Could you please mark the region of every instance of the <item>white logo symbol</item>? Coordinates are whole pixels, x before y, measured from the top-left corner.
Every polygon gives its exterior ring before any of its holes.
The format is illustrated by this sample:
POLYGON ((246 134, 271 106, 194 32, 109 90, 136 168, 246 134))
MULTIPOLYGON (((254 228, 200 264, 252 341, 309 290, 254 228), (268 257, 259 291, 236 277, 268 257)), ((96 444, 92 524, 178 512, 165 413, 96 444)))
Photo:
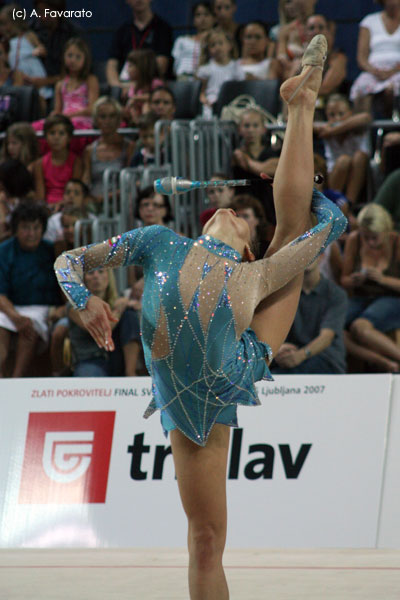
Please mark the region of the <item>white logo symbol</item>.
POLYGON ((87 470, 90 464, 93 447, 94 431, 72 431, 60 432, 46 432, 42 461, 44 470, 48 477, 54 481, 60 483, 69 483, 81 477, 87 470))

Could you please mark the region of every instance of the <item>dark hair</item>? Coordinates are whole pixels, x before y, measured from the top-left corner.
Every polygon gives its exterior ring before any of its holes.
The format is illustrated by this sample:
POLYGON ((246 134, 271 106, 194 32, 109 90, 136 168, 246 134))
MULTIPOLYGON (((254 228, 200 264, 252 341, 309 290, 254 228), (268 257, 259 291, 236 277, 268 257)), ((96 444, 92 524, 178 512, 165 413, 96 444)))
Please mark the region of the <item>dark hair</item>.
POLYGON ((64 215, 68 216, 77 217, 78 221, 80 219, 84 219, 87 217, 87 213, 83 210, 80 208, 76 206, 67 206, 62 209, 61 215, 61 219, 64 215))
POLYGON ((138 78, 137 86, 139 89, 145 87, 150 87, 153 80, 159 76, 159 73, 157 65, 155 52, 151 49, 140 49, 136 50, 131 50, 127 56, 126 61, 133 64, 137 67, 139 77, 138 78))
POLYGON ((167 86, 159 86, 150 92, 149 102, 150 101, 151 103, 154 94, 160 91, 165 91, 169 94, 173 101, 174 105, 176 105, 176 99, 174 94, 171 89, 167 86))
MULTIPOLYGON (((152 199, 156 195, 158 195, 158 192, 155 192, 153 186, 147 186, 139 191, 136 200, 135 213, 134 215, 136 219, 140 219, 139 211, 140 205, 143 199, 148 198, 152 199)), ((164 201, 164 205, 166 209, 166 214, 163 220, 165 224, 172 220, 172 212, 170 202, 168 196, 162 195, 164 201)))
POLYGON ((43 234, 46 229, 49 212, 46 206, 29 202, 21 202, 12 213, 11 218, 11 231, 13 235, 15 235, 19 224, 22 222, 32 222, 39 220, 42 226, 43 234))
POLYGON ((64 76, 68 74, 65 67, 64 60, 64 56, 69 47, 76 46, 84 55, 84 61, 81 72, 79 73, 79 77, 83 82, 87 79, 90 73, 92 59, 90 49, 87 43, 81 38, 77 37, 72 38, 68 39, 63 49, 63 60, 62 73, 64 76))
POLYGON ((43 129, 45 137, 51 128, 57 125, 64 125, 67 131, 68 136, 71 138, 73 136, 74 126, 71 120, 66 116, 62 114, 57 114, 49 116, 45 120, 43 129))
POLYGON ((34 182, 31 174, 21 161, 13 159, 8 159, 1 163, 0 164, 0 181, 7 195, 11 197, 21 198, 25 196, 34 189, 34 182))
POLYGON ((264 22, 260 20, 253 20, 251 21, 246 23, 242 25, 241 34, 242 38, 243 37, 244 31, 248 26, 252 25, 256 25, 263 29, 267 38, 269 35, 269 26, 264 22))
POLYGON ((2 45, 6 54, 8 55, 10 46, 8 41, 7 38, 3 37, 1 37, 0 40, 0 45, 2 45))
POLYGON ((87 185, 81 180, 76 178, 70 178, 65 185, 64 189, 70 183, 78 184, 81 188, 84 197, 87 197, 89 194, 89 189, 87 185))
POLYGON ((268 223, 266 217, 265 211, 259 199, 249 194, 240 194, 235 196, 231 206, 236 211, 242 209, 251 208, 259 222, 256 228, 257 238, 251 243, 251 248, 256 258, 261 258, 260 246, 264 244, 267 239, 267 229, 268 223))
POLYGON ((213 9, 210 2, 208 1, 197 1, 199 2, 195 2, 192 7, 191 10, 192 20, 198 7, 202 6, 203 7, 211 14, 213 14, 213 9))

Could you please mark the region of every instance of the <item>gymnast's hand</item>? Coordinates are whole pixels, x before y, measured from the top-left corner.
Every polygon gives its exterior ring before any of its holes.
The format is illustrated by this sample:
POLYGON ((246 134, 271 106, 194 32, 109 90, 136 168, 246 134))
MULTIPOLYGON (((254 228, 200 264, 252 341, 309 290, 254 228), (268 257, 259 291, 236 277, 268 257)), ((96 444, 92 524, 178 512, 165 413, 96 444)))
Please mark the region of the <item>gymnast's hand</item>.
POLYGON ((118 320, 112 314, 110 306, 100 298, 98 296, 92 295, 88 300, 85 310, 79 311, 79 316, 83 325, 92 336, 100 348, 103 348, 108 351, 112 351, 115 349, 112 337, 110 322, 117 322, 118 320))

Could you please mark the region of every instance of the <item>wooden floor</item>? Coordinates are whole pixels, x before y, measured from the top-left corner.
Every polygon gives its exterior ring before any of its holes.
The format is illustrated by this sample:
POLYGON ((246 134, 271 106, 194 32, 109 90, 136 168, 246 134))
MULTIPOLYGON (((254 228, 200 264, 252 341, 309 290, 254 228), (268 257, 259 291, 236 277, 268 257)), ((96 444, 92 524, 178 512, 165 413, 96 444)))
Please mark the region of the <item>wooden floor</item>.
MULTIPOLYGON (((4 550, 0 551, 0 600, 189 600, 186 582, 187 568, 187 555, 185 550, 154 549, 150 550, 135 549, 87 550, 56 549, 42 550, 4 550)), ((232 600, 400 600, 400 551, 386 550, 227 550, 225 556, 225 565, 232 600)))

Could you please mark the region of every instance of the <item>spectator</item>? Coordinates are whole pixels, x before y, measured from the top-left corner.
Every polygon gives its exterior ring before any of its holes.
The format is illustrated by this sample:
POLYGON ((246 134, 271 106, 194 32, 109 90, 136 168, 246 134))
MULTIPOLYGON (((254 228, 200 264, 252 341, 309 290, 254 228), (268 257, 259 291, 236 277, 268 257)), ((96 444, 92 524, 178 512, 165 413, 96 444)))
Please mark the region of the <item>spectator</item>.
POLYGON ((394 223, 394 229, 398 232, 400 232, 400 204, 399 200, 400 196, 400 168, 388 175, 378 190, 373 202, 382 206, 388 211, 392 218, 394 223))
POLYGON ((207 33, 204 39, 203 49, 199 68, 197 72, 197 78, 202 81, 202 89, 200 95, 200 100, 203 105, 203 116, 209 119, 212 115, 212 108, 217 99, 222 86, 224 82, 234 80, 244 80, 246 75, 236 60, 233 60, 233 48, 231 40, 224 31, 215 29, 207 33))
POLYGON ((176 109, 176 101, 173 93, 168 87, 164 86, 160 86, 154 90, 150 94, 150 101, 149 105, 152 112, 156 114, 157 118, 161 120, 173 120, 176 109))
POLYGON ((385 134, 383 139, 382 158, 381 165, 381 169, 385 175, 392 173, 396 169, 400 168, 400 131, 392 131, 385 134))
POLYGON ((237 8, 235 0, 213 0, 213 8, 216 19, 216 26, 223 31, 229 38, 235 50, 237 45, 237 37, 239 26, 233 18, 237 8))
POLYGON ((151 91, 163 85, 163 81, 159 78, 155 52, 149 48, 142 50, 132 50, 128 55, 127 60, 128 80, 127 87, 122 89, 122 96, 128 100, 124 112, 124 116, 130 125, 136 125, 141 114, 149 111, 149 100, 151 91))
POLYGON ((282 22, 279 29, 276 54, 281 67, 281 74, 283 81, 295 73, 298 64, 296 59, 299 59, 304 54, 304 46, 306 39, 306 32, 305 27, 307 19, 314 11, 316 0, 301 0, 293 1, 281 0, 279 10, 281 18, 284 14, 286 23, 282 22), (297 62, 293 63, 294 59, 297 62))
POLYGON ((8 159, 0 163, 0 242, 11 236, 10 224, 13 212, 22 200, 34 201, 34 187, 32 175, 20 161, 12 159, 8 159))
POLYGON ((168 197, 155 192, 152 186, 141 189, 136 199, 135 218, 140 221, 141 226, 160 225, 168 226, 168 225, 172 219, 172 213, 170 203, 168 197))
MULTIPOLYGON (((9 47, 8 62, 12 71, 20 71, 24 76, 24 82, 33 84, 34 78, 45 79, 47 75, 44 67, 39 57, 43 55, 45 50, 36 34, 30 30, 28 25, 23 17, 18 16, 22 12, 20 6, 14 2, 3 7, 0 11, 0 34, 9 41, 9 47)), ((53 88, 50 86, 39 86, 39 94, 42 99, 41 106, 43 113, 46 109, 46 101, 53 96, 53 88)))
POLYGON ((275 216, 273 199, 272 194, 272 188, 259 178, 260 171, 273 174, 275 170, 279 151, 272 149, 266 142, 265 135, 266 131, 265 124, 265 119, 261 111, 253 109, 243 110, 239 124, 239 131, 242 141, 241 146, 233 152, 233 177, 239 179, 252 179, 251 193, 261 201, 268 220, 271 224, 275 224, 275 216))
POLYGON ((201 50, 201 44, 206 33, 213 27, 215 20, 210 2, 206 1, 195 2, 192 8, 193 27, 197 32, 193 35, 186 35, 177 37, 173 46, 172 55, 174 60, 173 67, 174 74, 178 80, 182 80, 193 79, 199 65, 201 50))
POLYGON ((111 324, 113 331, 114 351, 108 352, 98 346, 86 329, 81 321, 79 311, 69 306, 67 310, 69 319, 72 361, 74 377, 98 377, 121 376, 135 376, 140 349, 140 329, 137 314, 131 307, 132 303, 128 298, 118 297, 112 271, 106 269, 98 269, 85 274, 84 279, 85 284, 92 294, 101 298, 110 304, 115 321, 111 324))
POLYGON ((88 212, 89 192, 88 188, 80 179, 70 179, 65 186, 63 195, 63 199, 58 211, 49 217, 47 224, 47 228, 43 237, 43 239, 53 242, 57 242, 65 239, 65 233, 62 219, 66 209, 73 209, 82 216, 80 218, 94 218, 93 214, 88 212))
POLYGON ((3 37, 0 41, 0 86, 13 86, 11 85, 19 86, 24 84, 24 76, 22 72, 16 69, 12 70, 9 65, 8 57, 9 51, 9 42, 3 37))
POLYGON ((132 8, 133 17, 132 21, 124 24, 115 32, 112 42, 110 55, 107 65, 107 80, 110 86, 123 86, 118 75, 125 64, 126 58, 129 52, 133 49, 153 49, 156 55, 159 73, 163 78, 167 75, 169 66, 172 44, 172 31, 170 26, 162 19, 151 11, 151 0, 126 0, 127 4, 132 8))
POLYGON ((394 86, 400 87, 400 6, 398 0, 377 0, 384 9, 380 12, 367 15, 360 23, 357 54, 358 64, 362 72, 353 83, 350 92, 350 98, 354 103, 356 111, 372 111, 372 96, 383 92, 384 101, 387 115, 391 116, 393 103, 393 90, 394 86))
POLYGON ((347 344, 349 352, 386 371, 398 373, 400 360, 400 347, 385 334, 400 327, 400 235, 393 231, 393 224, 390 215, 382 206, 373 203, 365 206, 358 214, 359 230, 350 233, 345 245, 343 269, 341 283, 351 294, 346 322, 349 332, 347 344))
POLYGON ((66 7, 66 0, 33 0, 33 6, 38 16, 31 21, 31 29, 35 32, 45 49, 45 53, 40 55, 48 75, 42 80, 39 78, 30 78, 29 83, 36 86, 41 85, 47 85, 54 86, 61 77, 64 51, 65 45, 70 38, 79 37, 81 30, 71 20, 59 15, 64 14, 66 7))
POLYGON ((242 33, 242 47, 241 56, 239 63, 248 78, 264 80, 267 79, 278 79, 280 73, 279 64, 275 59, 267 57, 267 52, 269 44, 268 31, 266 24, 260 21, 252 21, 244 26, 242 33))
POLYGON ((320 89, 316 107, 317 109, 315 120, 323 120, 325 116, 324 111, 327 97, 331 94, 339 91, 341 86, 346 79, 347 71, 347 57, 345 53, 334 46, 334 32, 327 19, 324 15, 318 14, 313 14, 307 18, 305 27, 306 29, 306 43, 309 43, 314 36, 318 34, 323 34, 327 38, 328 44, 328 55, 324 67, 323 79, 320 89))
POLYGON ((0 245, 0 361, 2 376, 4 376, 4 364, 9 352, 11 336, 16 333, 16 354, 12 377, 21 377, 26 375, 33 359, 48 341, 49 332, 47 318, 50 306, 62 304, 53 268, 54 258, 54 249, 52 244, 41 239, 47 223, 47 209, 42 206, 21 203, 12 214, 11 227, 13 236, 0 245))
POLYGON ((140 146, 134 155, 131 162, 131 167, 146 166, 154 164, 155 158, 155 134, 154 129, 157 118, 155 114, 151 112, 141 116, 138 122, 139 138, 140 146))
POLYGON ((344 95, 334 94, 327 99, 326 109, 327 125, 315 126, 314 129, 323 140, 328 171, 329 187, 344 193, 351 205, 357 204, 361 192, 365 184, 369 157, 369 133, 366 129, 372 119, 368 112, 353 114, 349 101, 344 95))
POLYGON ((265 212, 261 203, 257 198, 248 194, 239 194, 234 197, 231 207, 235 211, 237 216, 246 220, 249 226, 252 246, 251 249, 256 259, 263 258, 273 237, 274 228, 267 222, 265 212))
POLYGON ((2 150, 3 158, 8 159, 18 160, 24 164, 27 167, 39 157, 39 148, 36 134, 30 123, 26 122, 18 122, 11 125, 7 128, 2 150))
MULTIPOLYGON (((70 371, 65 368, 64 359, 64 344, 69 332, 69 323, 67 315, 67 302, 62 305, 50 309, 48 318, 51 325, 50 342, 50 354, 53 376, 61 376, 70 371)), ((80 245, 79 242, 75 243, 74 235, 75 231, 75 225, 78 220, 87 218, 87 213, 82 210, 78 205, 65 204, 61 211, 50 217, 49 221, 59 216, 62 235, 58 237, 54 244, 55 257, 57 257, 63 252, 80 245)), ((65 188, 72 187, 73 183, 77 189, 76 182, 80 180, 71 180, 65 188)), ((82 182, 78 182, 83 185, 82 182)))
MULTIPOLYGON (((62 70, 64 78, 58 82, 55 89, 55 104, 51 115, 63 114, 71 119, 75 129, 89 129, 93 127, 91 115, 93 106, 99 95, 99 84, 96 76, 90 74, 91 62, 91 55, 90 50, 85 41, 80 38, 71 38, 66 44, 64 49, 62 70)), ((42 130, 44 125, 44 120, 33 122, 33 126, 36 131, 42 130)))
MULTIPOLYGON (((212 186, 212 187, 207 188, 207 195, 206 204, 207 208, 200 214, 200 218, 201 228, 208 221, 218 208, 227 208, 231 206, 234 200, 235 190, 231 187, 217 187, 212 186)), ((211 175, 209 181, 223 181, 229 179, 229 177, 226 173, 218 172, 211 175)))
POLYGON ((346 293, 338 285, 322 276, 319 267, 320 259, 316 259, 305 271, 301 294, 295 318, 286 340, 277 353, 271 370, 273 374, 344 374, 346 370, 345 348, 343 337, 343 329, 346 316, 347 302, 346 293))
POLYGON ((76 178, 80 179, 82 175, 82 161, 70 149, 70 143, 73 133, 73 125, 69 118, 63 115, 54 115, 47 118, 44 123, 44 132, 46 140, 50 148, 49 152, 34 162, 32 167, 34 176, 36 197, 40 202, 44 200, 54 211, 62 201, 65 186, 68 180, 72 178, 76 178))
POLYGON ((135 144, 117 131, 121 121, 122 111, 120 104, 113 98, 107 96, 103 96, 95 102, 93 109, 93 120, 95 125, 100 131, 100 137, 84 149, 83 160, 84 170, 83 181, 89 186, 93 201, 90 209, 97 214, 101 213, 103 208, 103 173, 107 168, 122 169, 128 166, 134 151, 135 144))

